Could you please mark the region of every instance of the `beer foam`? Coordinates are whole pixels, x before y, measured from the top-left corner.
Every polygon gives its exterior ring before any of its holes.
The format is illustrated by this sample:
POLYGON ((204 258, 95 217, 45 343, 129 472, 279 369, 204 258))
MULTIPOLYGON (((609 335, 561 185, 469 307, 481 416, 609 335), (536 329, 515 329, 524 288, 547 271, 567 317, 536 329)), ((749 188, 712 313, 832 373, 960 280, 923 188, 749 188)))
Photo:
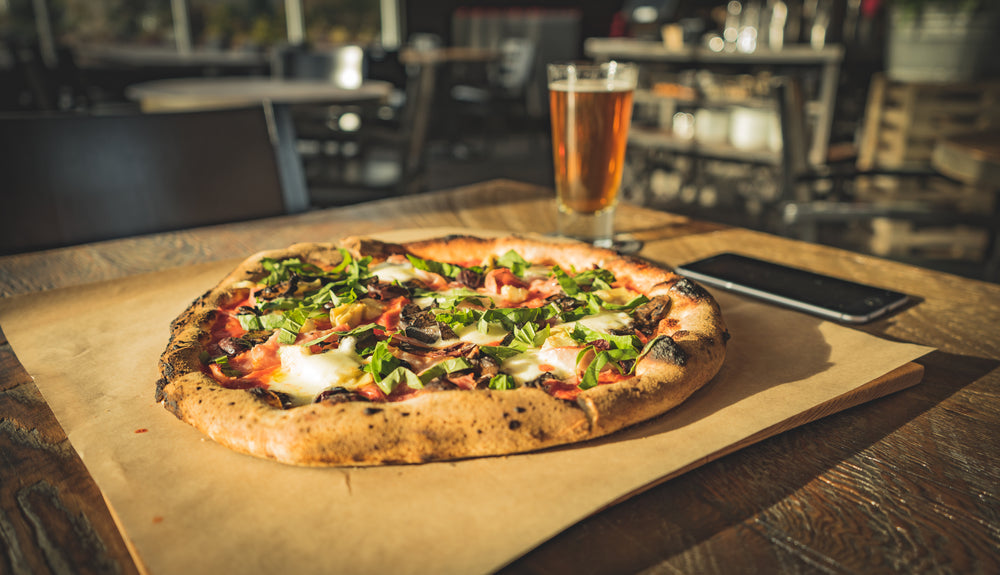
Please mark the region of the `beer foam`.
POLYGON ((549 83, 549 89, 554 91, 569 92, 624 92, 633 90, 632 83, 625 79, 606 80, 602 79, 577 79, 575 80, 563 79, 554 81, 549 83))

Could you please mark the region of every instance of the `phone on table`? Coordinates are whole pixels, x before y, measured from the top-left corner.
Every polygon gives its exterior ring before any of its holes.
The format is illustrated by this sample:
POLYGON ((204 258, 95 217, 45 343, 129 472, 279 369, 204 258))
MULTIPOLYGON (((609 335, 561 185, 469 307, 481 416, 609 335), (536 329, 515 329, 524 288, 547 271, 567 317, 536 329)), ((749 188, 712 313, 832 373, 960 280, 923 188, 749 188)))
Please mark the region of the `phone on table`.
POLYGON ((904 305, 909 299, 906 294, 811 272, 733 253, 723 253, 676 267, 677 273, 713 286, 760 298, 767 301, 810 313, 832 320, 853 323, 866 323, 904 305))

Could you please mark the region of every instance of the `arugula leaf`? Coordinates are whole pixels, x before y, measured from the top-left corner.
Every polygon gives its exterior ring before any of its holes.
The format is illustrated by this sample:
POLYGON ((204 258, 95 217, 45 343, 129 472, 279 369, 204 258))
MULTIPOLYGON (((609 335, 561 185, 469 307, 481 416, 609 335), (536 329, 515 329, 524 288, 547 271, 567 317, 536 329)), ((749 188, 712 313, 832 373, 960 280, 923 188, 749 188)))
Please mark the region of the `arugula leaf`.
POLYGON ((618 335, 602 333, 592 329, 583 324, 578 322, 570 334, 571 338, 578 342, 586 344, 598 340, 602 340, 606 341, 615 349, 630 349, 637 350, 641 345, 641 341, 635 335, 618 335))
POLYGON ((329 270, 328 274, 333 275, 342 273, 353 262, 353 258, 347 250, 343 248, 337 248, 341 256, 341 262, 336 266, 330 270, 329 270))
POLYGON ((261 262, 261 266, 270 274, 261 281, 267 285, 275 285, 290 279, 292 273, 300 275, 315 275, 323 273, 321 269, 316 265, 304 262, 299 258, 289 258, 282 260, 278 260, 271 258, 264 258, 261 262))
POLYGON ((641 294, 624 304, 613 304, 605 301, 601 304, 605 309, 613 311, 630 311, 641 305, 650 301, 648 297, 641 294))
POLYGON ((387 395, 391 394, 394 389, 401 383, 405 382, 407 386, 413 389, 422 389, 423 385, 420 379, 412 370, 399 366, 389 373, 375 384, 387 395))
POLYGON ((499 373, 492 377, 489 383, 489 389, 500 390, 511 390, 517 387, 514 379, 511 375, 503 373, 499 373))
POLYGON ((264 329, 273 330, 278 329, 284 324, 284 316, 280 313, 269 313, 258 317, 263 328, 264 329))
POLYGON ((626 360, 634 359, 638 356, 638 352, 633 348, 627 349, 610 349, 597 352, 584 373, 578 386, 580 389, 585 390, 594 387, 599 384, 598 377, 601 370, 607 365, 611 365, 620 372, 623 372, 619 362, 626 360))
POLYGON ((407 258, 415 268, 434 273, 447 277, 451 279, 456 279, 459 274, 464 268, 461 266, 444 262, 439 262, 431 260, 425 260, 411 254, 406 254, 407 258))
POLYGON ((612 289, 612 284, 617 280, 611 271, 602 268, 586 270, 577 274, 573 278, 581 289, 585 289, 589 291, 596 289, 612 289))
POLYGON ((598 385, 598 379, 600 371, 609 364, 622 373, 621 361, 636 359, 646 351, 640 352, 641 341, 637 336, 606 334, 592 329, 578 322, 569 336, 577 342, 588 344, 597 340, 605 341, 610 345, 609 349, 599 351, 592 345, 588 345, 579 352, 576 359, 578 365, 588 351, 595 350, 595 355, 582 376, 578 387, 585 390, 598 385))
POLYGON ((531 264, 527 261, 514 250, 510 250, 495 261, 497 265, 508 268, 518 277, 522 277, 527 269, 531 264))
POLYGON ((577 297, 583 292, 589 292, 595 289, 611 289, 612 285, 616 280, 615 276, 609 271, 604 269, 592 269, 583 271, 572 276, 558 266, 554 266, 552 270, 560 286, 566 294, 572 297, 577 297))
POLYGON ((288 310, 293 309, 301 305, 301 301, 299 299, 290 297, 278 297, 271 300, 261 302, 257 305, 262 312, 277 310, 288 310))
POLYGON ((596 315, 602 311, 603 300, 594 294, 587 292, 582 292, 575 297, 584 304, 577 308, 572 310, 558 313, 561 320, 566 323, 578 320, 590 315, 596 315))
POLYGON ((212 362, 219 365, 222 373, 228 377, 237 378, 241 377, 243 374, 234 368, 230 367, 229 362, 229 356, 223 355, 212 359, 212 362))
POLYGON ((450 358, 431 367, 419 374, 419 378, 422 383, 426 384, 437 377, 473 367, 464 357, 456 357, 450 358))
POLYGON ((557 265, 553 266, 552 270, 559 284, 565 293, 570 296, 576 296, 580 290, 578 283, 576 281, 557 265))
POLYGON ((524 351, 507 346, 479 346, 479 350, 483 353, 491 357, 499 363, 502 363, 504 360, 521 354, 524 351))
POLYGON ((371 374, 376 385, 387 395, 391 394, 394 389, 402 382, 415 389, 419 389, 424 386, 417 375, 402 365, 402 361, 392 355, 388 348, 388 343, 384 340, 377 343, 372 352, 370 362, 361 368, 371 374))
POLYGON ((285 344, 294 344, 298 334, 309 319, 327 316, 326 310, 307 307, 299 307, 286 311, 283 315, 283 321, 276 327, 279 331, 279 342, 285 344))
POLYGON ((480 310, 465 309, 461 310, 454 310, 450 312, 435 314, 435 320, 452 326, 457 325, 461 326, 470 325, 479 321, 484 313, 480 310))
POLYGON ((236 316, 242 328, 246 331, 252 331, 264 329, 261 318, 256 315, 251 313, 252 314, 240 314, 236 316))
POLYGON ((515 344, 521 344, 523 347, 522 351, 534 347, 540 347, 550 335, 550 328, 547 324, 542 330, 536 330, 534 323, 527 323, 522 327, 515 327, 513 331, 514 338, 511 343, 511 347, 519 347, 515 344))
POLYGON ((481 320, 490 323, 499 323, 508 331, 513 331, 514 328, 529 323, 539 323, 547 320, 553 317, 553 308, 546 306, 536 308, 495 308, 484 311, 481 320))
POLYGON ((346 280, 351 280, 356 281, 365 278, 370 277, 368 266, 372 260, 372 256, 366 256, 359 260, 355 260, 351 254, 346 250, 342 248, 338 248, 343 260, 340 263, 326 274, 331 277, 338 275, 344 275, 346 280))

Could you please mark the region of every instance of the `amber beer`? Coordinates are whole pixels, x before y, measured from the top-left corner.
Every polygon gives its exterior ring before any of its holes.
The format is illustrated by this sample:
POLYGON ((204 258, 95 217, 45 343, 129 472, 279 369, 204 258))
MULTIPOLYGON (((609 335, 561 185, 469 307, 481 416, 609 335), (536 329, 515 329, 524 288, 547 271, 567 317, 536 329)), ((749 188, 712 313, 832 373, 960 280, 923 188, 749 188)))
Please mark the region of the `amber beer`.
POLYGON ((576 91, 560 90, 558 83, 550 88, 550 99, 556 186, 560 200, 570 209, 580 212, 596 212, 615 205, 622 176, 625 150, 632 109, 632 90, 626 88, 609 92, 600 80, 577 82, 576 91))
MULTIPOLYGON (((560 221, 560 231, 565 235, 599 243, 610 241, 613 213, 622 179, 626 145, 631 117, 635 75, 634 69, 616 78, 592 66, 585 70, 573 70, 577 77, 558 77, 559 71, 550 67, 550 104, 555 181, 560 221)), ((619 72, 625 67, 619 64, 619 72)))

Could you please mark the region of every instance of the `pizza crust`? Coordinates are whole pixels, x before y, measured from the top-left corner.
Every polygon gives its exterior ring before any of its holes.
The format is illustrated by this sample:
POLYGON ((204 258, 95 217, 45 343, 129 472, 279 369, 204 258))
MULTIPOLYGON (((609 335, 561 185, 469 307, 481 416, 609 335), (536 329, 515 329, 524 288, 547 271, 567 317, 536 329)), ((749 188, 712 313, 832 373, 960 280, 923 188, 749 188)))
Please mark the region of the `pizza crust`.
MULTIPOLYGON (((259 253, 247 259, 210 291, 203 295, 172 323, 170 342, 160 361, 161 377, 157 384, 156 399, 177 416, 220 443, 240 452, 297 465, 374 465, 424 462, 526 452, 600 437, 661 414, 680 404, 716 374, 723 363, 728 335, 718 306, 709 294, 695 284, 653 264, 583 244, 547 242, 519 237, 484 239, 460 235, 403 244, 404 250, 425 259, 458 262, 477 262, 515 250, 529 261, 584 269, 603 266, 644 294, 670 298, 670 308, 656 334, 664 336, 636 366, 636 376, 616 383, 600 385, 581 392, 575 403, 555 398, 540 389, 524 387, 513 390, 448 390, 422 394, 402 402, 323 402, 290 409, 273 408, 264 399, 245 390, 225 388, 203 372, 200 355, 208 340, 215 309, 261 276, 260 261, 265 258, 281 259, 294 256, 334 265, 342 258, 333 244, 298 244, 286 249, 259 253)), ((356 255, 384 256, 400 252, 400 246, 363 238, 347 238, 341 244, 356 255)))

